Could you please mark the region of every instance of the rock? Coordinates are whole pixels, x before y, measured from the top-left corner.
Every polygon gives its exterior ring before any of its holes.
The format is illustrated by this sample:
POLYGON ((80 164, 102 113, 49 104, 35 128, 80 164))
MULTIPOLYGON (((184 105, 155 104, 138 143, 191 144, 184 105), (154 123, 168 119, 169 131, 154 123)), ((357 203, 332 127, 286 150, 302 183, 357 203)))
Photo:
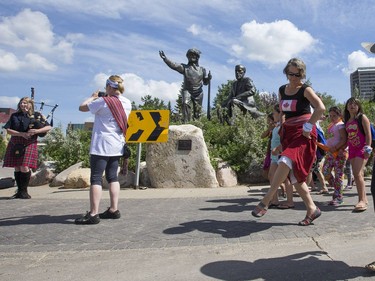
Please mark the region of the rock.
POLYGON ((146 155, 147 169, 152 187, 161 188, 195 188, 202 187, 209 188, 218 187, 215 171, 211 165, 206 144, 204 140, 202 130, 196 126, 190 125, 173 125, 169 127, 169 138, 167 143, 154 143, 146 145, 146 155), (180 140, 191 140, 191 150, 178 150, 178 145, 180 140))
POLYGON ((47 184, 51 182, 56 175, 55 176, 54 169, 54 162, 48 161, 46 161, 41 163, 41 164, 35 173, 32 173, 29 184, 29 186, 39 186, 47 184))
POLYGON ((86 188, 90 186, 90 168, 80 168, 82 169, 77 169, 71 172, 67 177, 64 183, 64 188, 86 188))
POLYGON ((63 186, 68 175, 73 171, 81 168, 82 166, 82 162, 78 162, 80 163, 75 164, 61 172, 54 178, 50 184, 50 187, 54 187, 63 186))
MULTIPOLYGON (((131 171, 128 171, 127 175, 122 175, 124 174, 119 173, 120 169, 119 167, 118 172, 118 179, 120 184, 120 188, 125 188, 132 187, 134 186, 135 178, 135 173, 131 171)), ((103 189, 109 189, 109 185, 104 175, 103 180, 103 186, 102 184, 103 189)))
POLYGON ((140 162, 140 170, 139 185, 142 186, 147 187, 151 187, 151 183, 149 175, 147 168, 147 166, 146 162, 142 162, 141 164, 140 162))
POLYGON ((221 161, 218 163, 218 167, 216 173, 217 178, 218 182, 221 187, 230 187, 235 186, 238 184, 237 177, 236 173, 232 169, 227 162, 221 161))
POLYGON ((29 186, 39 186, 48 184, 52 181, 55 176, 54 172, 50 169, 46 168, 42 168, 44 169, 39 170, 31 175, 29 186))

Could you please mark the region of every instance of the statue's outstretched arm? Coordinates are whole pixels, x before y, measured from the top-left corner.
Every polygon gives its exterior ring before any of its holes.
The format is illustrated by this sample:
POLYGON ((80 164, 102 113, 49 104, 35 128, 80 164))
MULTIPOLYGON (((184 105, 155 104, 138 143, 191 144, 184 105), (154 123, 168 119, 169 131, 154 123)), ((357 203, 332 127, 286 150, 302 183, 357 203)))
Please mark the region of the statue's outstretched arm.
POLYGON ((182 74, 184 73, 184 68, 182 64, 170 61, 166 56, 164 52, 161 50, 160 49, 159 54, 160 56, 163 60, 168 66, 169 67, 174 70, 177 71, 182 74))

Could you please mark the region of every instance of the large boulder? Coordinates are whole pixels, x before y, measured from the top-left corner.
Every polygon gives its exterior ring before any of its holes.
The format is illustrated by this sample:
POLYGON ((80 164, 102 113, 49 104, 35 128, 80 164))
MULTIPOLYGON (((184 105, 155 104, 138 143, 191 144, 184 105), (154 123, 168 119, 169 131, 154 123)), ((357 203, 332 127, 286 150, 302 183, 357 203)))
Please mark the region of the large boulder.
POLYGON ((202 129, 192 125, 173 125, 169 127, 169 133, 168 142, 151 144, 146 144, 146 155, 147 169, 152 187, 161 188, 199 188, 197 187, 211 188, 219 186, 216 176, 215 171, 211 165, 206 144, 204 140, 202 129), (182 148, 181 142, 188 143, 187 147, 182 148), (188 147, 191 140, 191 149, 188 147))
POLYGON ((71 172, 81 168, 83 162, 78 162, 80 163, 75 164, 61 172, 54 178, 50 184, 50 187, 56 187, 64 185, 65 181, 67 178, 67 177, 71 172))
POLYGON ((230 166, 227 162, 223 161, 220 160, 218 163, 218 167, 216 173, 217 178, 218 182, 221 187, 232 187, 237 185, 238 183, 237 176, 235 172, 230 166))
MULTIPOLYGON (((134 187, 135 185, 135 173, 131 171, 128 171, 126 175, 124 175, 121 173, 120 172, 120 168, 118 168, 118 179, 120 186, 120 188, 125 188, 134 187)), ((102 185, 103 189, 109 189, 109 185, 105 177, 105 175, 104 173, 102 185)))
POLYGON ((35 173, 32 173, 29 184, 29 186, 40 186, 45 185, 50 183, 56 175, 54 172, 54 162, 50 161, 44 161, 46 162, 42 162, 38 169, 37 169, 35 173))
POLYGON ((140 165, 139 182, 140 186, 149 187, 151 187, 151 183, 149 175, 147 168, 147 163, 145 162, 141 162, 140 165))
POLYGON ((81 169, 77 169, 71 172, 67 177, 64 183, 64 188, 86 188, 90 186, 90 168, 83 168, 81 169))

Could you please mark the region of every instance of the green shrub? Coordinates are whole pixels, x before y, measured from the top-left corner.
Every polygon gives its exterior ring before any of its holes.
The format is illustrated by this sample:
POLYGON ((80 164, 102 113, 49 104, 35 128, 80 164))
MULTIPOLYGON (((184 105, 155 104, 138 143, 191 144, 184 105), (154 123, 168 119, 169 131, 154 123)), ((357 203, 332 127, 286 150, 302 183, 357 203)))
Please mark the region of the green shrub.
POLYGON ((79 162, 83 162, 83 167, 89 167, 89 149, 91 136, 91 132, 82 130, 68 130, 67 134, 68 135, 64 136, 60 128, 53 128, 47 135, 44 140, 45 145, 42 149, 42 153, 40 155, 41 160, 50 160, 55 161, 55 169, 57 173, 58 173, 79 162))
POLYGON ((236 116, 234 125, 230 126, 221 124, 216 116, 212 117, 211 121, 207 120, 207 118, 203 117, 198 121, 193 121, 192 124, 202 129, 212 163, 215 168, 216 164, 215 158, 219 158, 228 162, 235 171, 241 174, 247 171, 252 163, 262 163, 265 155, 267 144, 267 140, 260 137, 266 126, 265 116, 254 120, 249 114, 243 115, 238 108, 233 108, 236 116))

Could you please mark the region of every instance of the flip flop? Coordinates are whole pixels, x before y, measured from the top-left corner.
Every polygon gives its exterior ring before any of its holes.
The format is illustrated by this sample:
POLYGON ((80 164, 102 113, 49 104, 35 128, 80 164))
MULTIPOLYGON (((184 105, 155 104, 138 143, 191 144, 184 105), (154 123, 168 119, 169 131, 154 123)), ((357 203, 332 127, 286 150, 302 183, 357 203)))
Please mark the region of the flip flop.
POLYGON ((320 195, 329 194, 329 191, 327 190, 322 190, 318 192, 317 191, 317 195, 320 195))
POLYGON ((364 206, 355 206, 355 209, 354 207, 353 212, 363 212, 367 210, 367 206, 366 205, 364 206))
POLYGON ((292 206, 285 204, 281 204, 276 208, 281 209, 292 209, 296 207, 293 205, 292 206))

